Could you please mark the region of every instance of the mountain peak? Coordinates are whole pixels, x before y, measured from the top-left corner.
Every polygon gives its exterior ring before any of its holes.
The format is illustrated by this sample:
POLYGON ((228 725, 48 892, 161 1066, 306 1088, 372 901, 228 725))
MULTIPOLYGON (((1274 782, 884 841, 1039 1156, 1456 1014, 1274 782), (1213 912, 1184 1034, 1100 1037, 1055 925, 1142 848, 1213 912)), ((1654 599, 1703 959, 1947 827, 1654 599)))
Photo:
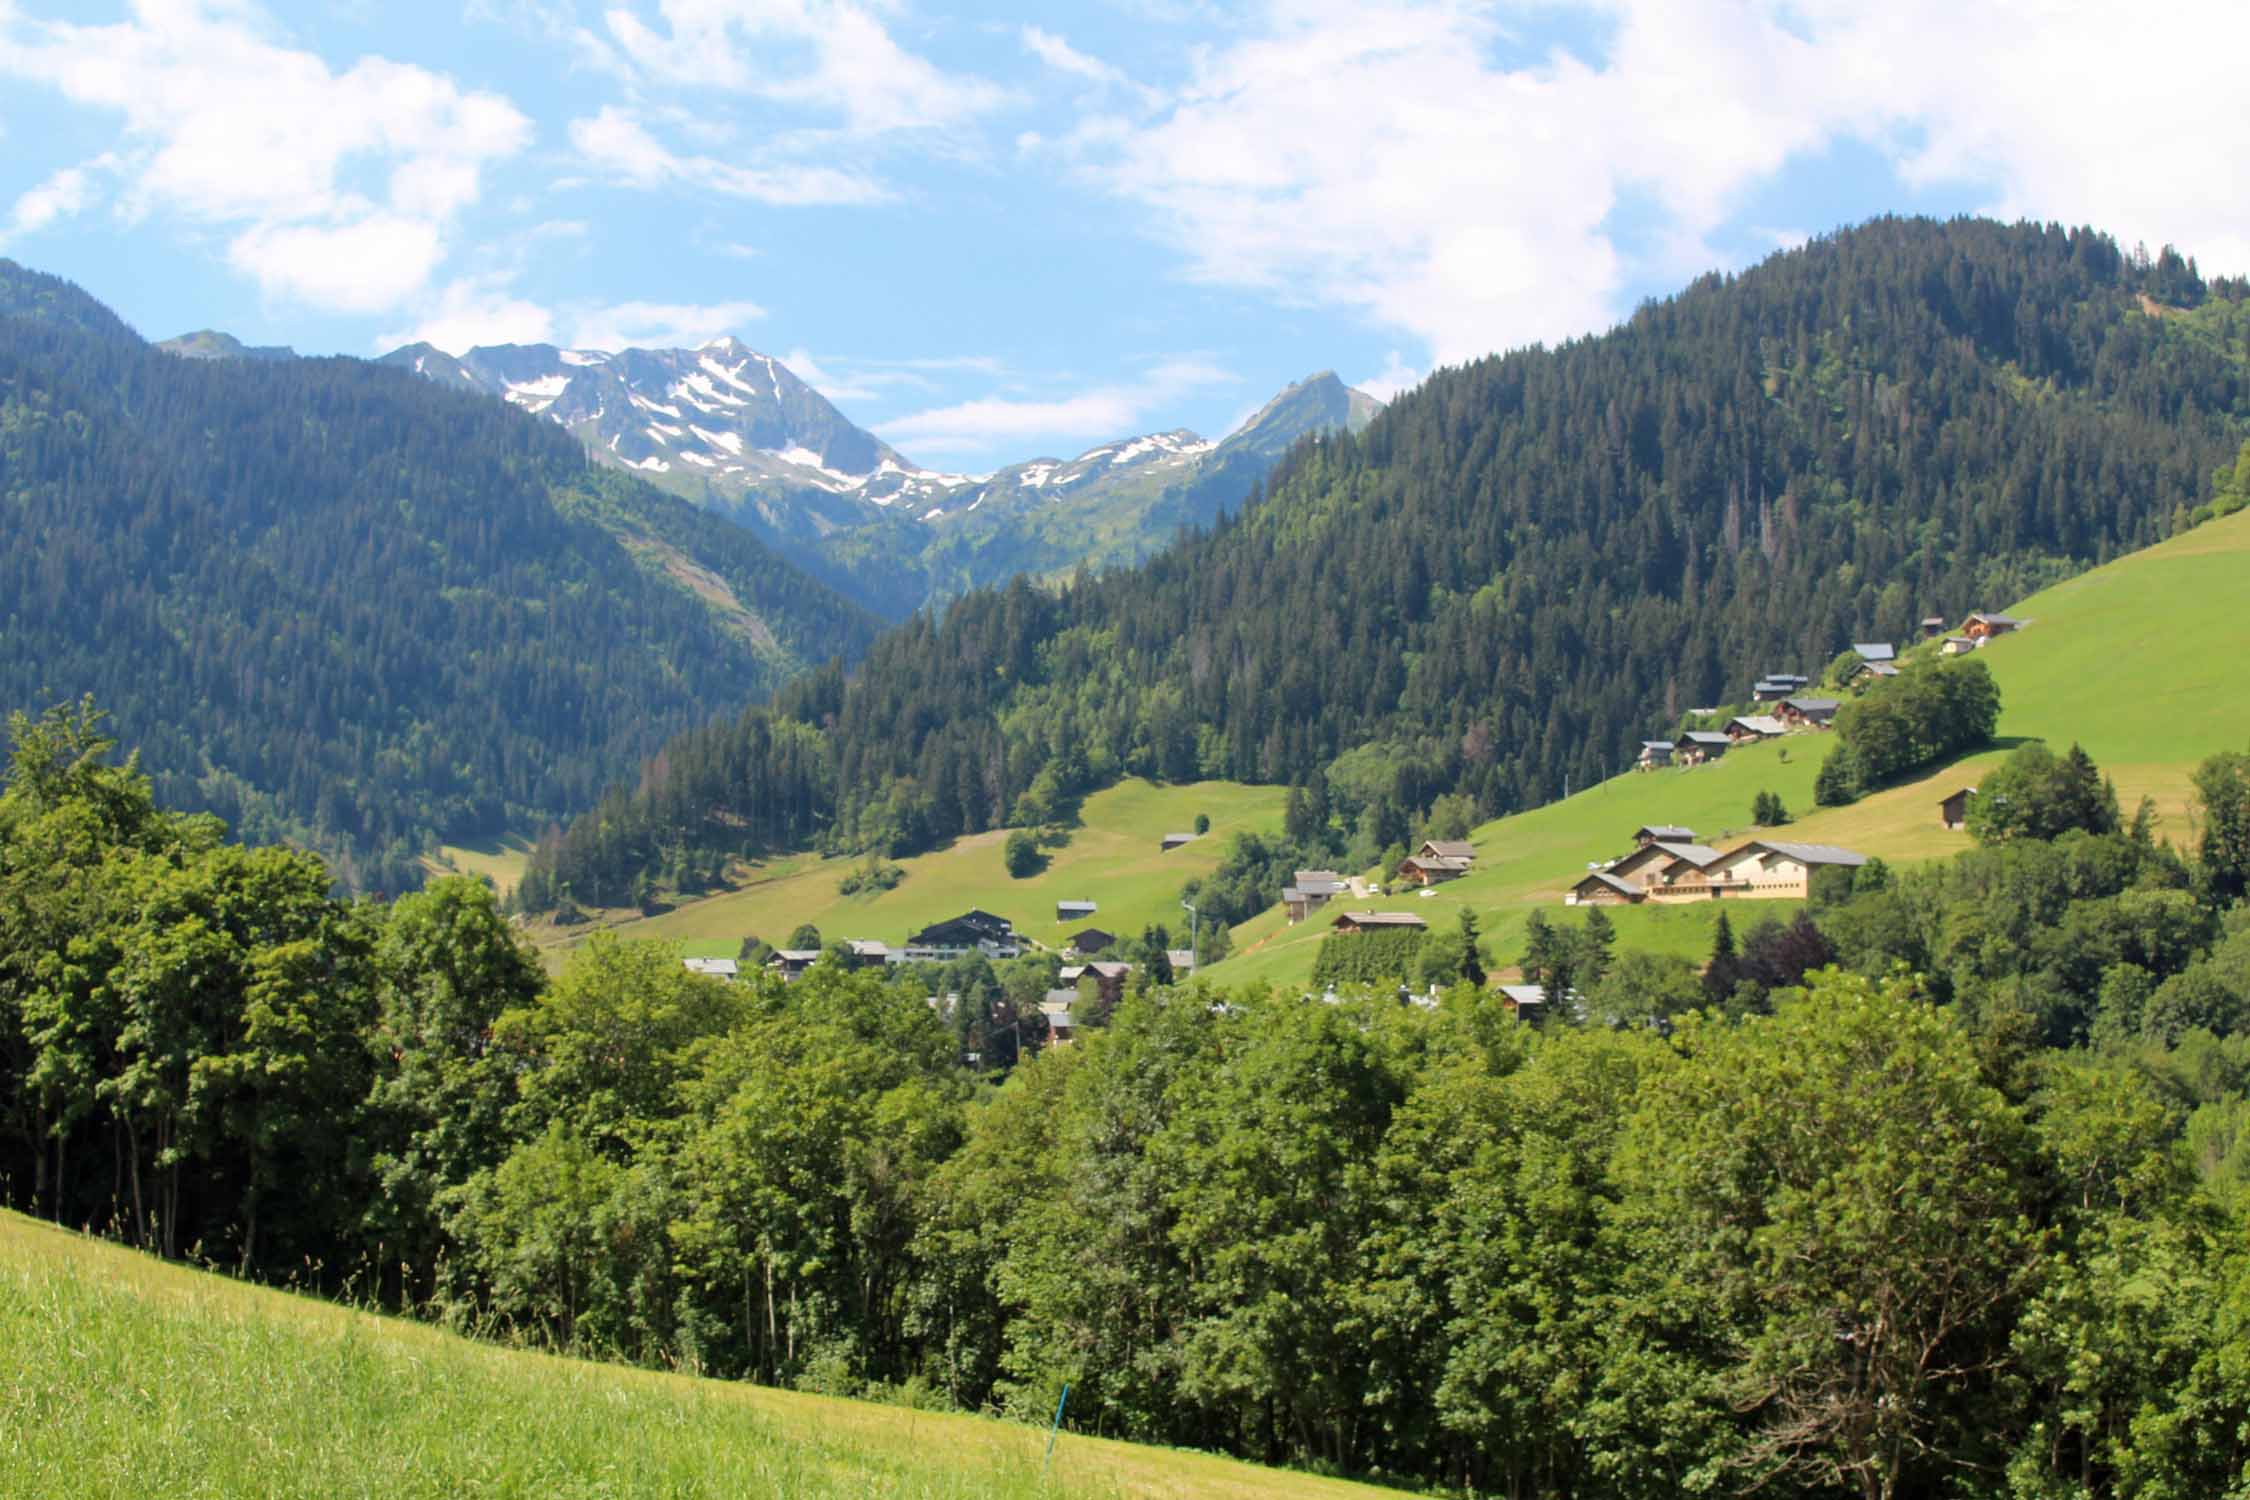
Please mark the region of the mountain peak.
POLYGON ((202 329, 159 342, 155 348, 183 359, 276 361, 296 358, 295 350, 287 346, 247 346, 230 334, 218 330, 202 329))

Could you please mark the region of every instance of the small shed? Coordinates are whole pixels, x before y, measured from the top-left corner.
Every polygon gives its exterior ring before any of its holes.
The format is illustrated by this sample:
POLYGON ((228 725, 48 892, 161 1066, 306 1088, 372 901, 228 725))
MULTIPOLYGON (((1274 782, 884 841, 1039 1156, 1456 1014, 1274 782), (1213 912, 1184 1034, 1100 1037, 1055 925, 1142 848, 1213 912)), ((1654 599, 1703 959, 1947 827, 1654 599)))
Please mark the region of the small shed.
POLYGON ((1967 787, 1955 791, 1940 801, 1941 825, 1950 830, 1960 830, 1965 828, 1967 806, 1977 794, 1976 787, 1967 787))
POLYGON ((1056 905, 1056 921, 1061 922, 1080 920, 1092 916, 1098 909, 1098 904, 1091 900, 1057 900, 1056 905))
POLYGON ((1195 840, 1199 836, 1191 832, 1182 832, 1177 831, 1164 834, 1160 842, 1161 852, 1169 852, 1195 840))

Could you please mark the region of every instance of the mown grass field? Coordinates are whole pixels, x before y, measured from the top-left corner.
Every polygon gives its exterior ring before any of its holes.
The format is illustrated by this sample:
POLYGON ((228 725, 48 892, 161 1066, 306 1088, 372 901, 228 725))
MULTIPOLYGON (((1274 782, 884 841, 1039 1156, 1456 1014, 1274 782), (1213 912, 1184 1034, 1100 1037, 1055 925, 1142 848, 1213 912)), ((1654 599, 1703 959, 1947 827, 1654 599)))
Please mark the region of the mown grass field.
POLYGON ((1344 1500, 1389 1492, 1197 1454, 1063 1435, 1044 1474, 1045 1430, 1001 1421, 818 1397, 506 1350, 317 1300, 255 1288, 0 1212, 0 1495, 33 1497, 254 1496, 436 1500, 440 1497, 789 1497, 793 1500, 1006 1500, 1070 1497, 1344 1500))
MULTIPOLYGON (((914 930, 975 907, 1009 917, 1023 933, 1054 948, 1089 924, 1122 936, 1159 922, 1185 937, 1186 917, 1177 904, 1184 881, 1215 869, 1226 842, 1235 831, 1279 830, 1287 790, 1216 781, 1167 787, 1136 779, 1088 797, 1068 845, 1050 852, 1046 870, 1021 880, 1008 876, 1003 864, 1004 832, 991 832, 962 839, 945 849, 901 861, 906 879, 891 891, 842 897, 837 885, 858 861, 799 856, 752 871, 751 882, 738 890, 686 903, 659 916, 615 922, 619 935, 677 940, 690 956, 733 956, 745 936, 754 935, 779 946, 799 924, 810 922, 828 939, 872 938, 897 946, 914 930), (1212 820, 1208 835, 1167 854, 1159 841, 1169 831, 1191 831, 1198 812, 1212 820), (1094 900, 1100 909, 1090 918, 1056 921, 1057 900, 1094 900)), ((547 941, 574 942, 579 929, 541 933, 547 941)))
POLYGON ((506 835, 493 838, 443 846, 435 854, 424 859, 424 866, 432 875, 463 874, 488 878, 500 894, 507 894, 521 877, 532 851, 530 842, 518 835, 506 835))
MULTIPOLYGON (((2157 803, 2161 835, 2183 843, 2192 837, 2189 778, 2196 763, 2216 750, 2250 748, 2250 691, 2244 690, 2242 662, 2250 658, 2250 615, 2238 603, 2250 592, 2250 510, 2099 568, 2007 608, 2030 624, 1979 652, 2002 689, 2001 742, 2043 738, 2059 751, 2077 740, 2114 780, 2127 816, 2145 794, 2157 803)), ((1758 790, 1776 791, 1796 819, 1771 837, 1847 847, 1900 864, 1946 856, 1971 847, 1969 836, 1940 827, 1936 805, 1947 793, 1978 781, 2007 751, 1985 751, 1841 809, 1814 809, 1811 786, 1829 739, 1810 732, 1734 751, 1712 766, 1621 775, 1565 800, 1474 829, 1475 871, 1432 892, 1344 905, 1415 911, 1438 927, 1468 904, 1503 964, 1519 957, 1524 918, 1537 906, 1560 926, 1582 921, 1583 912, 1561 906, 1562 892, 1594 862, 1624 851, 1638 825, 1669 822, 1694 828, 1703 842, 1728 848, 1752 835, 1749 806, 1758 790)), ((1328 916, 1290 927, 1277 908, 1235 930, 1236 956, 1210 972, 1213 983, 1306 984, 1328 916)), ((1719 906, 1607 908, 1621 945, 1704 957, 1719 906)), ((1725 907, 1738 930, 1766 913, 1786 916, 1796 903, 1758 902, 1725 907)))

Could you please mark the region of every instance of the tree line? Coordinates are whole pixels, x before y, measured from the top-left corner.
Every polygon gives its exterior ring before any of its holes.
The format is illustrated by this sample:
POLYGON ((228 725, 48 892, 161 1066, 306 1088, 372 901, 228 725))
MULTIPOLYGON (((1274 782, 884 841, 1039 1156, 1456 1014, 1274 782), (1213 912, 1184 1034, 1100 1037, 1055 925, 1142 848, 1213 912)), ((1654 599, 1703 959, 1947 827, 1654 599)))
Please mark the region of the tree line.
MULTIPOLYGON (((1537 804, 1624 767, 1636 742, 1694 707, 1733 701, 1766 670, 1811 670, 1850 640, 1912 639, 1923 616, 1990 608, 2187 526, 2241 449, 2250 330, 2243 283, 2203 280, 2182 256, 2123 252, 2103 234, 2050 226, 1882 218, 1645 306, 1611 333, 1444 369, 1388 407, 1364 432, 1307 440, 1231 515, 1138 566, 1048 591, 1017 583, 972 594, 885 634, 854 674, 817 672, 778 695, 770 716, 818 730, 834 774, 818 841, 897 854, 1003 824, 1038 825, 1088 791, 1127 775, 1313 786, 1343 775, 1363 803, 1396 803, 1403 825, 1444 795, 1465 797, 1482 818, 1537 804)), ((759 848, 763 828, 718 824, 656 790, 661 774, 629 789, 535 862, 556 891, 626 890, 657 849, 675 863, 759 848)))
MULTIPOLYGON (((1345 981, 1333 996, 1143 984, 1073 1045, 1030 1049, 1003 1077, 964 1064, 968 1010, 928 1004, 935 983, 971 992, 992 975, 855 973, 833 952, 793 984, 690 975, 669 946, 592 939, 550 980, 479 883, 450 878, 390 903, 340 899, 311 855, 230 843, 210 817, 163 809, 87 708, 17 719, 0 814, 0 1196, 13 1206, 211 1265, 364 1297, 457 1327, 610 1358, 878 1399, 1046 1418, 1067 1381, 1072 1427, 1461 1492, 1633 1497, 1730 1490, 1789 1496, 2221 1494, 2250 1464, 2246 1122, 2250 1122, 2250 754, 2217 755, 2198 771, 2198 845, 2182 853, 2090 792, 2072 827, 2000 830, 1971 854, 1912 872, 1872 865, 1822 882, 1804 916, 1720 945, 1709 966, 1613 950, 1603 933, 1536 935, 1525 962, 1587 1001, 1529 1026, 1473 980, 1424 1005, 1345 981)), ((2025 755, 2009 774, 2083 788, 2088 771, 2025 755)), ((1423 956, 1447 941, 1478 962, 1474 928, 1423 939, 1423 956)))

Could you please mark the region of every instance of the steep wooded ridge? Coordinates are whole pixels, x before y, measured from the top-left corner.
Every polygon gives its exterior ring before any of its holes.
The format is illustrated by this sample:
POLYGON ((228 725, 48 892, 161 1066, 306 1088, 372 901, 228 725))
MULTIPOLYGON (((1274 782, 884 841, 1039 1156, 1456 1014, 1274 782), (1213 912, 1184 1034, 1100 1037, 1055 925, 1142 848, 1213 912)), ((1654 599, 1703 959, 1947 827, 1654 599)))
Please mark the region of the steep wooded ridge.
POLYGON ((1043 822, 1060 800, 1124 774, 1309 782, 1342 752, 1378 745, 1408 806, 1460 789, 1489 814, 1535 804, 1623 765, 1637 737, 1767 670, 1812 670, 1851 639, 1902 638, 1923 615, 1981 608, 2163 536, 2210 492, 2212 468, 2236 453, 2245 421, 2250 286, 2203 280, 2179 254, 2126 254, 2101 233, 2047 226, 1885 218, 1777 256, 1738 277, 1710 276, 1600 336, 1439 372, 1364 430, 1303 443, 1241 514, 1137 567, 1047 594, 1021 585, 975 594, 885 635, 854 678, 818 673, 781 694, 774 711, 684 742, 535 861, 526 898, 617 899, 636 873, 823 827, 829 842, 902 850, 1005 822, 1043 822), (777 741, 799 767, 783 828, 763 766, 777 741))
POLYGON ((431 842, 566 816, 591 804, 604 778, 692 724, 763 694, 814 660, 858 655, 877 622, 722 520, 619 474, 594 470, 567 434, 510 408, 353 359, 195 359, 158 351, 70 283, 0 262, 0 704, 28 707, 94 694, 171 804, 219 813, 251 839, 297 838, 327 851, 353 883, 394 888, 417 878, 413 857, 431 842))

